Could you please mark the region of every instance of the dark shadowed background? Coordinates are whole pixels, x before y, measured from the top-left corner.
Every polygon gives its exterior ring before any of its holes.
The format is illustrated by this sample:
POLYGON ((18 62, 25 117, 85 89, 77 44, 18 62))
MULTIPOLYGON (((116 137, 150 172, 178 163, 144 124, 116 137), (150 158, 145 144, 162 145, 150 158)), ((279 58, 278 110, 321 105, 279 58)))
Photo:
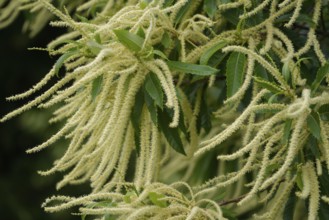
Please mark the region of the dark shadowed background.
MULTIPOLYGON (((75 210, 53 214, 45 213, 41 208, 42 202, 48 197, 54 194, 76 195, 88 193, 88 188, 84 186, 72 187, 67 187, 57 192, 55 189, 56 182, 61 179, 62 174, 58 174, 45 177, 38 175, 37 170, 42 170, 49 169, 55 159, 59 158, 66 148, 66 141, 62 140, 47 149, 35 154, 29 155, 25 153, 27 149, 40 144, 57 131, 60 126, 59 124, 49 125, 47 121, 51 115, 51 110, 39 110, 35 108, 27 112, 4 123, 0 123, 0 219, 3 220, 59 220, 82 219, 78 216, 71 216, 70 211, 74 212, 75 210)), ((33 39, 30 39, 27 34, 22 33, 23 17, 20 17, 16 22, 9 27, 0 31, 0 115, 2 116, 27 102, 30 99, 11 102, 6 101, 5 97, 25 91, 39 81, 49 70, 56 60, 56 57, 50 57, 47 52, 39 51, 30 51, 26 48, 35 47, 45 47, 50 40, 61 34, 63 30, 55 28, 47 27, 33 39)))

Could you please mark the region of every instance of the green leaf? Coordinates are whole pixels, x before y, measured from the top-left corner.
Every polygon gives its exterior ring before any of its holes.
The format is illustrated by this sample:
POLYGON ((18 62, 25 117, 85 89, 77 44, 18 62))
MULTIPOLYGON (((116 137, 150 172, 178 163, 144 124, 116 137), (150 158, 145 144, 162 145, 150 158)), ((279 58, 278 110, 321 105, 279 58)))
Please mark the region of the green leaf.
POLYGON ((221 201, 226 196, 228 192, 224 190, 220 191, 217 191, 216 194, 212 199, 212 200, 217 201, 221 201))
POLYGON ((320 199, 320 204, 318 213, 319 219, 320 220, 328 220, 329 218, 329 204, 328 204, 325 202, 321 200, 320 199))
POLYGON ((173 5, 173 2, 176 0, 165 0, 163 6, 163 8, 165 8, 173 5))
POLYGON ((200 64, 203 65, 207 65, 209 60, 217 51, 221 49, 227 45, 227 42, 225 41, 220 41, 213 46, 207 50, 201 55, 200 60, 200 64))
POLYGON ((319 149, 319 143, 315 137, 311 135, 308 139, 307 146, 311 151, 310 151, 314 157, 312 157, 311 156, 309 153, 308 157, 309 155, 308 159, 312 159, 313 160, 315 156, 315 158, 320 158, 321 154, 320 150, 319 149))
POLYGON ((161 51, 157 50, 153 50, 153 54, 157 55, 162 58, 166 60, 168 60, 167 56, 161 51))
POLYGON ((210 110, 208 105, 207 105, 205 95, 203 95, 203 97, 201 100, 200 110, 199 115, 197 118, 197 130, 199 134, 201 130, 202 127, 206 133, 209 133, 212 127, 212 123, 211 116, 212 115, 211 110, 210 110))
POLYGON ((153 204, 162 208, 164 208, 168 206, 167 202, 163 200, 159 200, 166 197, 162 194, 154 192, 149 192, 149 198, 150 200, 153 204))
POLYGON ((297 187, 298 187, 301 192, 303 188, 302 174, 302 171, 300 170, 298 170, 297 173, 296 181, 297 187))
POLYGON ((226 55, 227 57, 228 53, 223 53, 217 52, 208 60, 208 64, 207 65, 212 67, 216 67, 220 65, 226 58, 226 55))
POLYGON ((280 94, 284 92, 279 86, 280 85, 275 84, 274 82, 270 82, 262 79, 258 77, 253 77, 253 78, 257 84, 261 87, 266 89, 270 91, 274 94, 280 94))
POLYGON ((131 204, 132 198, 136 198, 137 197, 136 193, 132 190, 129 190, 125 195, 123 198, 124 202, 129 204, 130 202, 131 204))
POLYGON ((259 77, 264 80, 269 81, 269 79, 270 81, 269 76, 265 68, 258 63, 255 63, 254 74, 255 76, 259 77))
POLYGON ((263 108, 265 109, 259 109, 254 112, 260 114, 272 113, 276 113, 280 111, 279 109, 267 108, 263 108))
POLYGON ((173 128, 169 127, 169 124, 171 120, 167 111, 163 111, 160 109, 158 109, 158 123, 159 127, 163 133, 170 146, 176 151, 181 154, 186 155, 180 136, 178 128, 173 128))
POLYGON ((88 44, 86 44, 91 53, 95 55, 99 55, 98 54, 103 48, 103 46, 95 41, 91 40, 86 43, 88 44))
POLYGON ((165 32, 162 37, 161 42, 161 44, 165 47, 163 48, 168 48, 170 45, 172 41, 169 34, 166 32, 165 32))
POLYGON ((126 30, 123 30, 119 29, 117 30, 113 30, 119 41, 120 42, 126 47, 134 52, 138 52, 141 50, 144 40, 143 38, 126 30))
MULTIPOLYGON (((190 177, 188 181, 193 185, 199 185, 216 175, 216 169, 212 169, 212 167, 216 166, 217 162, 217 160, 216 156, 212 153, 207 153, 198 158, 193 174, 190 177)), ((217 191, 218 194, 213 196, 216 198, 212 198, 212 200, 217 201, 219 201, 223 199, 225 195, 225 190, 221 192, 217 191)))
POLYGON ((321 120, 325 121, 329 121, 329 104, 324 104, 326 105, 322 105, 318 110, 318 112, 320 115, 321 120))
POLYGON ((138 32, 137 30, 137 35, 142 38, 145 39, 145 33, 143 29, 144 28, 139 27, 138 32))
POLYGON ((232 52, 227 62, 226 67, 226 75, 227 93, 227 97, 230 97, 234 95, 239 89, 243 83, 245 66, 246 62, 246 57, 244 54, 237 52, 232 52))
MULTIPOLYGON (((88 208, 101 207, 99 208, 108 207, 116 207, 117 205, 118 204, 110 200, 105 200, 103 201, 97 202, 93 204, 85 206, 88 208)), ((106 220, 112 220, 117 219, 112 215, 106 215, 106 220)), ((82 220, 86 220, 85 219, 87 216, 87 214, 83 214, 81 217, 82 220)))
POLYGON ((97 43, 100 44, 102 43, 100 34, 98 33, 97 33, 94 38, 97 43))
POLYGON ((324 104, 326 105, 322 105, 318 110, 319 113, 322 114, 329 113, 329 104, 324 104))
MULTIPOLYGON (((329 189, 328 185, 329 179, 328 171, 326 168, 326 166, 322 166, 323 171, 322 175, 318 177, 320 185, 320 190, 322 195, 324 195, 329 196, 329 189)), ((321 200, 320 201, 320 205, 318 214, 319 218, 319 220, 328 220, 329 218, 329 204, 321 200)))
POLYGON ((176 24, 180 23, 184 16, 187 12, 189 8, 192 4, 193 0, 188 0, 183 7, 181 7, 176 16, 174 22, 176 24))
POLYGON ((312 92, 316 91, 316 90, 319 86, 324 78, 325 78, 328 73, 329 75, 329 63, 327 62, 324 66, 320 67, 317 73, 316 78, 312 84, 311 86, 312 92))
MULTIPOLYGON (((297 23, 305 23, 311 27, 314 28, 316 27, 316 24, 310 16, 305 14, 299 14, 299 15, 296 20, 297 23)), ((289 22, 289 21, 291 18, 291 14, 285 14, 276 19, 274 23, 278 24, 279 23, 284 23, 289 22)))
POLYGON ((131 115, 131 121, 134 128, 134 136, 136 148, 137 155, 139 156, 141 147, 140 144, 140 132, 141 132, 140 128, 140 124, 141 116, 143 108, 144 102, 144 96, 143 91, 141 88, 136 95, 134 108, 133 109, 131 115))
POLYGON ((278 95, 280 94, 275 94, 271 95, 269 99, 268 98, 268 103, 278 103, 278 95))
POLYGON ((58 73, 60 69, 63 65, 66 60, 73 55, 77 53, 77 51, 70 51, 64 54, 60 57, 59 58, 56 62, 54 66, 54 70, 56 75, 58 76, 58 73))
POLYGON ((151 119, 154 124, 154 125, 158 126, 158 113, 156 105, 154 99, 148 94, 150 93, 145 92, 144 94, 145 102, 151 117, 151 119))
POLYGON ((103 81, 103 77, 101 76, 97 77, 97 78, 93 80, 92 87, 91 96, 92 94, 92 98, 93 102, 95 100, 97 96, 100 92, 102 88, 103 81))
POLYGON ((318 140, 322 139, 321 138, 321 128, 319 124, 319 117, 318 113, 317 113, 313 111, 312 113, 308 115, 307 120, 307 125, 308 129, 314 137, 318 140))
POLYGON ((279 169, 280 168, 280 164, 278 163, 275 163, 268 165, 265 170, 265 172, 266 176, 267 176, 273 173, 274 171, 279 169))
POLYGON ((230 208, 221 207, 221 210, 223 214, 223 218, 224 217, 230 220, 238 220, 237 216, 236 218, 236 213, 232 210, 234 210, 233 208, 229 209, 230 208))
POLYGON ((105 214, 104 218, 105 216, 105 219, 103 220, 114 220, 118 219, 118 216, 111 215, 109 214, 105 214))
MULTIPOLYGON (((179 112, 180 118, 179 122, 178 127, 180 130, 184 135, 184 136, 189 143, 190 141, 190 133, 189 133, 187 128, 184 122, 185 121, 184 116, 184 114, 181 108, 180 109, 180 114, 179 112)), ((173 113, 172 115, 170 115, 172 118, 173 113)))
POLYGON ((213 18, 216 13, 217 9, 217 5, 216 0, 205 0, 204 3, 203 7, 204 9, 204 10, 210 18, 213 18))
POLYGON ((185 63, 178 61, 167 61, 169 68, 175 71, 193 74, 195 75, 206 76, 212 75, 217 73, 219 71, 216 69, 206 65, 202 65, 185 63))
POLYGON ((284 127, 283 135, 282 140, 282 144, 284 144, 284 145, 288 143, 290 136, 291 130, 292 120, 290 119, 286 121, 284 127))
POLYGON ((145 89, 148 93, 153 99, 156 105, 163 109, 163 93, 161 85, 159 80, 154 73, 151 73, 146 76, 145 85, 145 89))
POLYGON ((58 45, 63 44, 73 44, 77 47, 71 48, 70 51, 72 51, 72 49, 76 50, 79 49, 83 48, 83 47, 86 45, 82 43, 74 40, 64 39, 66 40, 60 40, 58 43, 58 45))
POLYGON ((225 19, 234 26, 238 25, 239 21, 240 21, 239 16, 243 14, 243 10, 239 8, 235 8, 233 9, 229 9, 221 12, 223 18, 225 19))
POLYGON ((283 66, 282 69, 282 74, 286 82, 289 82, 290 77, 290 73, 289 66, 290 61, 286 61, 283 66))
POLYGON ((293 189, 290 194, 287 202, 286 202, 283 214, 283 220, 289 220, 293 219, 294 215, 296 200, 295 192, 293 189))
POLYGON ((141 9, 145 9, 149 4, 152 0, 141 0, 140 3, 140 7, 141 9))
POLYGON ((82 22, 89 23, 89 20, 85 17, 81 15, 77 14, 74 15, 82 22))

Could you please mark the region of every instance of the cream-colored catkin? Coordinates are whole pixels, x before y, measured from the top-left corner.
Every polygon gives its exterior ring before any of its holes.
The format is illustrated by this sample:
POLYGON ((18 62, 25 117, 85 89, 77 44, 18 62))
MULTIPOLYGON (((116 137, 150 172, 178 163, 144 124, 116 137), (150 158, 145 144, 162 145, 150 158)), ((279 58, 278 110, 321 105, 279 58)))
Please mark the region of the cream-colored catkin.
MULTIPOLYGON (((96 79, 104 74, 104 72, 107 72, 107 74, 115 74, 115 72, 113 71, 105 71, 107 70, 107 66, 105 65, 101 65, 103 66, 97 66, 97 71, 89 71, 82 76, 81 78, 77 79, 76 80, 72 86, 63 90, 59 93, 58 93, 47 102, 39 105, 41 106, 38 107, 47 108, 48 108, 56 104, 61 102, 75 93, 82 87, 86 86, 91 83, 96 79)), ((79 75, 82 73, 79 71, 75 71, 71 74, 79 75)))
POLYGON ((329 204, 329 197, 325 196, 322 196, 321 199, 325 202, 329 204))
POLYGON ((53 6, 52 4, 45 0, 39 0, 39 1, 45 8, 58 17, 63 21, 67 23, 70 27, 79 32, 80 32, 80 34, 87 38, 89 37, 87 32, 79 27, 74 20, 67 15, 64 14, 53 6))
POLYGON ((98 142, 98 144, 99 144, 103 143, 110 133, 110 131, 114 125, 117 120, 119 116, 120 110, 123 104, 124 95, 126 90, 125 85, 127 83, 129 83, 129 76, 127 75, 122 75, 118 80, 117 87, 116 85, 115 91, 114 100, 111 111, 110 116, 107 120, 105 127, 103 129, 102 134, 98 142))
POLYGON ((278 6, 281 8, 285 7, 286 5, 292 1, 293 0, 285 0, 281 2, 278 6))
POLYGON ((259 190, 259 188, 261 185, 265 177, 266 169, 270 159, 269 158, 271 151, 271 149, 276 142, 282 137, 282 133, 280 132, 278 132, 270 138, 268 142, 266 143, 263 158, 261 163, 261 167, 259 171, 252 189, 249 191, 248 195, 241 200, 238 204, 238 205, 242 205, 249 201, 254 197, 259 190))
POLYGON ((302 97, 299 98, 295 100, 295 102, 289 105, 287 109, 287 116, 291 118, 295 118, 299 117, 303 114, 308 111, 310 111, 309 106, 311 104, 310 101, 311 90, 309 89, 304 89, 302 92, 302 97))
MULTIPOLYGON (((275 124, 279 122, 284 120, 285 118, 284 119, 285 112, 282 110, 267 121, 260 129, 252 140, 245 146, 241 148, 237 151, 229 155, 220 155, 216 158, 223 160, 232 160, 236 159, 241 156, 250 151, 254 148, 256 148, 260 146, 261 142, 266 136, 266 134, 268 134, 275 124)), ((254 110, 253 108, 252 110, 256 111, 262 109, 262 106, 255 106, 254 110)), ((279 110, 281 107, 283 106, 279 106, 279 110)), ((276 108, 271 108, 274 109, 276 108)))
MULTIPOLYGON (((63 137, 69 132, 71 128, 75 127, 77 122, 75 118, 80 117, 80 111, 77 111, 70 119, 63 128, 58 131, 58 132, 45 142, 40 145, 37 146, 26 151, 28 153, 32 153, 37 152, 45 148, 54 143, 58 140, 63 137)), ((88 101, 84 103, 85 104, 89 103, 88 102, 88 101)))
POLYGON ((298 152, 298 150, 303 146, 300 146, 300 141, 301 133, 305 123, 307 116, 308 112, 304 111, 297 119, 296 123, 289 142, 289 146, 288 151, 286 154, 286 158, 283 164, 280 168, 280 169, 264 182, 260 188, 262 190, 266 188, 270 185, 276 180, 282 178, 289 168, 291 164, 295 158, 298 152))
POLYGON ((2 12, 0 15, 0 28, 3 28, 7 26, 13 22, 17 17, 18 16, 20 11, 19 8, 21 4, 21 2, 19 1, 13 0, 4 8, 0 8, 2 9, 1 12, 2 12))
MULTIPOLYGON (((132 124, 128 125, 128 126, 126 135, 122 150, 121 151, 120 155, 120 159, 117 166, 116 172, 113 178, 113 182, 122 182, 122 183, 126 181, 125 177, 128 167, 131 154, 134 149, 134 130, 132 124)), ((122 185, 118 185, 116 188, 116 192, 120 192, 122 188, 122 185)))
POLYGON ((262 1, 262 3, 258 5, 250 11, 239 16, 239 19, 245 19, 255 15, 256 14, 264 9, 272 0, 266 0, 262 1))
POLYGON ((303 47, 298 50, 295 54, 296 57, 299 57, 309 51, 315 41, 314 40, 316 37, 315 29, 318 24, 318 22, 320 18, 322 2, 321 0, 315 0, 314 10, 312 18, 313 23, 315 24, 314 27, 310 27, 310 29, 308 33, 306 42, 303 47))
POLYGON ((316 160, 316 167, 317 175, 320 176, 321 176, 323 172, 322 167, 321 161, 318 157, 316 160))
POLYGON ((320 193, 318 178, 316 172, 316 170, 313 163, 312 162, 308 162, 308 176, 310 183, 310 197, 309 201, 308 218, 310 220, 316 220, 318 216, 319 205, 320 193))
POLYGON ((180 113, 178 100, 175 87, 173 78, 172 73, 171 73, 169 68, 163 60, 158 59, 154 61, 162 70, 168 84, 173 101, 173 107, 174 113, 172 121, 169 125, 171 127, 177 127, 179 122, 179 113, 180 113))
POLYGON ((321 49, 320 44, 317 38, 315 37, 314 36, 313 43, 314 50, 322 66, 326 64, 326 62, 327 62, 324 54, 321 49))
POLYGON ((147 166, 147 164, 150 164, 150 158, 149 154, 151 150, 152 145, 151 140, 150 141, 152 135, 151 120, 145 106, 142 112, 140 130, 141 130, 140 135, 140 147, 139 160, 137 161, 135 173, 136 173, 134 181, 136 184, 136 188, 139 189, 144 185, 146 180, 145 177, 147 166))
POLYGON ((97 175, 94 176, 93 180, 92 185, 95 191, 100 190, 105 183, 107 179, 110 175, 114 168, 116 163, 115 160, 119 159, 118 157, 114 160, 110 161, 111 156, 111 151, 112 149, 116 151, 119 148, 116 146, 121 146, 128 123, 130 119, 130 115, 134 104, 136 95, 141 86, 144 81, 147 72, 142 71, 135 75, 133 79, 131 80, 129 88, 125 95, 123 104, 121 109, 120 114, 113 130, 114 130, 113 136, 110 136, 104 140, 103 146, 110 145, 106 151, 103 157, 98 170, 97 175))
POLYGON ((241 46, 228 46, 224 48, 223 51, 224 52, 234 51, 246 54, 251 56, 266 69, 268 70, 270 74, 274 77, 289 94, 293 94, 293 92, 290 87, 284 79, 282 75, 277 68, 276 68, 272 65, 266 60, 261 56, 255 52, 241 46))
MULTIPOLYGON (((94 5, 98 3, 97 2, 100 0, 89 0, 89 1, 79 6, 78 5, 77 11, 81 11, 86 10, 90 8, 94 5)), ((111 2, 114 0, 110 0, 111 2)))
POLYGON ((277 218, 278 214, 282 212, 284 207, 283 205, 286 200, 287 200, 292 189, 295 184, 295 181, 296 177, 293 177, 292 179, 287 182, 282 190, 279 194, 278 198, 275 200, 273 205, 271 208, 270 212, 268 214, 268 218, 266 219, 269 219, 273 220, 277 218))
POLYGON ((281 182, 281 180, 276 180, 269 188, 268 192, 264 197, 259 200, 260 203, 264 203, 268 202, 274 197, 276 192, 277 192, 277 188, 280 186, 281 182))
POLYGON ((264 55, 271 49, 273 42, 273 28, 274 30, 273 24, 269 22, 269 23, 266 24, 266 30, 267 32, 266 39, 264 47, 262 47, 259 53, 262 55, 264 55))
POLYGON ((38 105, 48 98, 56 92, 62 87, 74 79, 77 76, 74 74, 70 74, 60 80, 54 85, 49 89, 46 91, 41 95, 36 98, 23 106, 9 113, 0 119, 0 122, 4 122, 34 107, 38 105))
POLYGON ((179 11, 182 7, 188 3, 188 0, 181 0, 179 1, 175 4, 171 6, 170 6, 165 9, 164 10, 165 13, 171 12, 170 17, 171 22, 174 23, 174 21, 179 11))
POLYGON ((47 199, 46 200, 42 205, 42 207, 46 210, 44 211, 53 212, 63 210, 82 204, 84 204, 90 201, 91 200, 100 200, 123 198, 123 195, 115 193, 98 193, 100 194, 96 194, 84 196, 78 198, 65 196, 53 196, 47 199), (49 206, 49 203, 55 202, 53 201, 64 202, 61 204, 49 206))
POLYGON ((287 52, 286 56, 282 59, 283 62, 287 62, 291 60, 294 54, 294 47, 292 41, 281 31, 277 28, 273 28, 273 31, 276 37, 277 36, 286 46, 287 52))
MULTIPOLYGON (((54 166, 54 167, 47 171, 38 172, 39 174, 44 175, 48 175, 56 171, 63 171, 67 169, 79 161, 81 158, 79 153, 80 153, 77 149, 81 146, 86 137, 87 137, 88 133, 87 131, 82 131, 82 133, 79 132, 79 135, 75 134, 72 138, 71 142, 67 150, 63 156, 62 155, 61 159, 57 160, 54 166)), ((84 123, 85 125, 85 120, 83 120, 83 122, 76 126, 79 127, 83 126, 84 123)), ((88 149, 86 146, 85 148, 80 150, 81 151, 87 150, 88 149)), ((76 130, 78 130, 77 127, 76 130)))
MULTIPOLYGON (((248 56, 247 67, 247 68, 244 81, 242 85, 236 93, 232 96, 225 100, 224 104, 241 100, 245 94, 251 83, 253 73, 254 73, 255 60, 252 56, 248 56)), ((254 50, 255 48, 255 41, 251 38, 249 38, 248 41, 250 50, 254 50)))
POLYGON ((8 97, 7 100, 11 101, 25 98, 31 95, 42 88, 42 87, 46 85, 49 81, 55 74, 55 68, 53 67, 45 77, 30 89, 27 91, 23 93, 8 97))
POLYGON ((260 100, 268 91, 267 90, 263 90, 259 92, 259 93, 253 100, 244 112, 227 128, 222 132, 214 137, 201 143, 201 144, 205 146, 201 148, 195 153, 195 157, 196 156, 200 155, 213 148, 224 141, 241 127, 243 123, 249 116, 252 111, 251 111, 253 106, 257 104, 260 100))
POLYGON ((296 21, 299 15, 302 8, 302 5, 304 0, 297 0, 296 7, 293 13, 293 14, 290 19, 288 23, 285 24, 285 27, 289 28, 293 27, 292 26, 296 21))
POLYGON ((253 148, 252 148, 246 163, 242 165, 244 166, 237 172, 236 171, 236 175, 226 179, 226 180, 216 184, 214 187, 219 188, 227 187, 227 186, 231 185, 239 180, 248 172, 252 171, 254 168, 252 165, 255 160, 256 160, 257 152, 260 146, 261 145, 258 145, 253 148))
MULTIPOLYGON (((116 124, 114 122, 118 120, 118 116, 122 105, 123 105, 123 102, 125 90, 125 84, 128 77, 129 76, 125 75, 121 77, 120 76, 119 81, 116 90, 115 98, 112 109, 111 114, 105 126, 102 130, 102 134, 97 143, 98 146, 99 144, 99 149, 101 149, 101 146, 105 146, 103 145, 105 141, 105 140, 115 132, 115 130, 111 131, 114 128, 112 127, 116 124)), ((94 176, 98 176, 101 171, 101 169, 105 166, 106 162, 101 162, 102 165, 100 165, 98 170, 94 175, 94 176)), ((105 159, 102 160, 105 161, 105 159)))
POLYGON ((231 9, 241 7, 239 6, 243 5, 243 1, 237 1, 239 2, 225 3, 227 4, 223 3, 218 5, 218 10, 223 11, 231 9))
POLYGON ((326 127, 324 122, 321 119, 319 124, 321 129, 320 130, 320 134, 322 142, 320 143, 322 147, 324 150, 324 158, 326 165, 327 170, 329 170, 329 147, 328 132, 326 131, 326 127))
POLYGON ((157 66, 152 62, 148 62, 144 64, 149 70, 156 74, 166 95, 167 99, 166 106, 169 108, 173 108, 174 104, 174 98, 168 82, 166 78, 160 68, 157 66))
POLYGON ((196 216, 199 211, 199 208, 197 207, 193 207, 191 211, 187 217, 186 216, 186 220, 191 220, 196 219, 196 216))
POLYGON ((309 169, 310 163, 306 163, 302 168, 302 176, 303 188, 301 192, 297 192, 296 195, 303 199, 306 199, 310 194, 311 188, 311 184, 309 175, 309 169))
POLYGON ((157 163, 159 159, 159 152, 161 148, 161 146, 159 140, 159 132, 157 127, 153 124, 152 125, 151 141, 150 152, 150 157, 149 162, 150 163, 146 164, 146 175, 145 173, 146 179, 145 184, 147 185, 152 183, 150 182, 154 182, 155 178, 156 169, 157 167, 157 163))
MULTIPOLYGON (((110 0, 105 2, 101 0, 76 1, 79 13, 85 13, 87 9, 100 3, 98 16, 86 22, 77 22, 69 16, 73 6, 62 12, 54 7, 50 0, 41 0, 31 3, 12 0, 8 4, 9 9, 0 15, 0 26, 12 21, 20 10, 28 10, 32 13, 38 13, 34 24, 43 24, 53 14, 62 20, 52 22, 53 26, 70 27, 74 30, 49 44, 48 48, 50 55, 63 55, 78 45, 86 45, 98 35, 101 40, 99 54, 85 55, 88 46, 77 49, 77 53, 64 62, 67 75, 50 89, 25 106, 5 116, 2 122, 35 106, 46 108, 61 102, 64 106, 56 111, 52 122, 67 120, 63 128, 46 142, 28 151, 35 152, 45 148, 62 137, 70 139, 70 143, 62 158, 56 161, 51 169, 39 173, 46 175, 56 172, 70 170, 57 187, 91 181, 92 191, 90 195, 78 198, 68 197, 54 197, 46 201, 45 208, 49 213, 79 205, 81 213, 91 215, 117 214, 119 219, 224 219, 217 201, 199 198, 213 195, 219 188, 230 186, 238 181, 242 184, 246 173, 252 172, 256 179, 247 185, 253 189, 238 204, 245 204, 260 191, 265 190, 263 200, 270 200, 279 187, 278 193, 269 212, 270 218, 277 218, 295 182, 295 177, 291 179, 289 172, 295 158, 305 142, 309 133, 306 128, 306 119, 313 106, 319 107, 329 102, 328 93, 317 96, 308 89, 302 90, 302 97, 297 97, 303 84, 295 83, 295 78, 301 77, 299 71, 292 78, 292 86, 284 79, 280 70, 267 52, 273 51, 284 62, 288 62, 290 70, 296 60, 309 51, 312 46, 322 66, 326 63, 325 56, 321 50, 315 27, 311 27, 304 47, 295 49, 289 37, 274 26, 276 19, 289 13, 293 15, 285 26, 292 27, 300 14, 304 0, 265 0, 254 6, 250 0, 240 0, 227 3, 220 1, 214 19, 209 19, 207 13, 195 14, 197 9, 202 9, 201 1, 178 0, 165 8, 161 7, 168 1, 145 1, 145 6, 136 0, 120 1, 110 0), (235 95, 228 99, 212 119, 213 127, 208 135, 203 129, 197 133, 197 121, 203 96, 201 88, 197 93, 196 101, 192 103, 182 93, 189 75, 169 69, 167 62, 152 51, 160 42, 166 32, 171 39, 179 39, 178 61, 197 64, 201 56, 219 41, 225 40, 228 46, 222 52, 236 51, 247 55, 248 59, 245 77, 242 86, 235 95), (136 95, 150 71, 154 73, 159 80, 167 102, 166 107, 174 111, 170 127, 177 127, 181 121, 187 126, 191 142, 184 141, 189 158, 175 154, 162 133, 153 122, 145 105, 141 116, 141 143, 134 142, 135 131, 131 121, 136 95), (215 148, 221 143, 219 173, 228 173, 227 160, 239 160, 243 166, 236 172, 216 176, 192 190, 187 184, 177 183, 170 185, 156 183, 160 168, 172 176, 175 172, 186 171, 184 178, 189 179, 199 164, 198 157, 215 148), (251 84, 256 61, 274 77, 283 93, 277 96, 282 103, 266 103, 267 96, 271 91, 255 89, 248 104, 239 105, 251 84), (141 53, 134 53, 121 43, 114 33, 115 29, 128 30, 135 35, 140 30, 146 32, 141 53), (238 8, 246 10, 239 18, 242 25, 236 30, 223 30, 226 20, 219 12, 238 8), (137 144, 141 145, 141 154, 136 157, 136 171, 130 183, 126 182, 126 172, 137 144), (269 16, 255 26, 244 25, 244 19, 250 19, 263 10, 269 10, 269 16), (286 119, 292 119, 292 133, 288 144, 280 143, 286 119), (165 201, 169 206, 159 207, 149 202, 150 191, 164 195, 159 201, 165 201), (94 80, 99 77, 103 79, 100 92, 95 98, 92 93, 94 80), (138 191, 130 204, 124 201, 124 193, 134 188, 138 191), (116 206, 106 207, 93 206, 103 200, 115 201, 116 206), (239 131, 243 132, 247 130, 243 138, 231 136, 239 131), (177 23, 178 16, 186 5, 186 11, 177 23), (279 165, 268 174, 266 169, 273 165, 279 165), (13 9, 14 4, 23 5, 19 10, 13 9), (229 147, 223 141, 234 139, 229 147), (264 45, 259 54, 255 46, 264 45), (195 149, 202 138, 201 149, 195 149), (249 47, 244 45, 249 38, 249 47), (117 193, 104 193, 113 190, 117 193), (201 190, 194 194, 195 189, 201 190), (216 30, 221 30, 217 35, 216 30)), ((321 162, 329 166, 328 124, 320 119, 322 158, 305 164, 302 169, 304 188, 300 194, 300 198, 309 198, 309 219, 316 219, 320 195, 318 177, 323 173, 321 162)), ((55 74, 55 67, 29 91, 7 98, 11 100, 24 98, 43 88, 55 74)), ((317 25, 321 11, 322 1, 316 0, 312 20, 317 25)), ((165 52, 168 57, 173 51, 176 41, 172 42, 165 52)), ((216 88, 218 78, 213 74, 208 82, 216 88)), ((0 8, 6 4, 0 0, 0 8)), ((39 29, 31 29, 35 34, 39 29)), ((329 202, 324 195, 323 200, 329 202)))

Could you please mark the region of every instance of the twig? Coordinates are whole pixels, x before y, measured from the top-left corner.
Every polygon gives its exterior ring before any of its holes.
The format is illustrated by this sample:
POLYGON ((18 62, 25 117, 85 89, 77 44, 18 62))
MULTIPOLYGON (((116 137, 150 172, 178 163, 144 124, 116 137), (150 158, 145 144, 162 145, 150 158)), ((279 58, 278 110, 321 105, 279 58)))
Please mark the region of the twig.
MULTIPOLYGON (((237 203, 239 202, 248 195, 248 193, 243 195, 242 195, 236 198, 231 199, 227 200, 222 200, 221 202, 217 203, 221 206, 227 205, 233 203, 237 203)), ((279 182, 281 183, 285 181, 285 179, 283 179, 279 182)), ((266 190, 267 190, 267 188, 260 191, 261 192, 262 192, 266 190)))

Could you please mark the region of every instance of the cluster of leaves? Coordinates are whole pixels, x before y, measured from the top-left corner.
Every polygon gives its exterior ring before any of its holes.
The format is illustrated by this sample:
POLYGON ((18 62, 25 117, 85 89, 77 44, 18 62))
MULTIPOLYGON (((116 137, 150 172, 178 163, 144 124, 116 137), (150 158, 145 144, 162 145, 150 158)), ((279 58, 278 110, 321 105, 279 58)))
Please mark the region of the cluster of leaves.
MULTIPOLYGON (((68 33, 51 42, 47 49, 51 55, 60 56, 44 79, 29 91, 9 98, 11 100, 23 98, 37 91, 56 75, 60 78, 58 82, 35 100, 3 117, 4 121, 34 106, 47 107, 63 102, 51 122, 66 119, 65 126, 46 142, 28 151, 33 152, 39 151, 64 136, 72 139, 65 155, 49 170, 40 173, 46 175, 59 171, 70 170, 57 187, 89 181, 93 189, 89 196, 80 198, 54 197, 48 201, 57 200, 64 203, 53 208, 45 204, 46 211, 56 211, 76 205, 86 206, 79 210, 84 214, 104 215, 103 219, 125 218, 127 214, 133 217, 179 219, 217 219, 254 216, 263 219, 273 219, 282 214, 287 219, 292 219, 302 200, 308 208, 308 219, 327 219, 329 195, 324 187, 328 184, 329 156, 329 97, 328 88, 329 76, 328 47, 319 45, 325 45, 329 22, 328 1, 294 0, 275 1, 243 0, 239 1, 221 0, 176 0, 106 1, 102 0, 80 1, 52 1, 41 0, 28 2, 19 9, 27 9, 46 20, 40 10, 49 11, 61 20, 50 23, 55 26, 69 27, 68 33), (165 194, 157 187, 151 192, 144 189, 159 181, 171 184, 181 180, 190 184, 197 195, 216 207, 217 215, 196 205, 191 192, 187 204, 177 194, 165 194), (123 185, 134 185, 134 191, 126 190, 123 185), (91 200, 104 200, 110 197, 110 202, 91 202, 91 200), (222 206, 237 202, 227 210, 222 206), (136 204, 131 200, 142 196, 136 204)), ((0 1, 3 8, 0 21, 5 25, 13 18, 5 15, 15 10, 9 5, 0 1)))

